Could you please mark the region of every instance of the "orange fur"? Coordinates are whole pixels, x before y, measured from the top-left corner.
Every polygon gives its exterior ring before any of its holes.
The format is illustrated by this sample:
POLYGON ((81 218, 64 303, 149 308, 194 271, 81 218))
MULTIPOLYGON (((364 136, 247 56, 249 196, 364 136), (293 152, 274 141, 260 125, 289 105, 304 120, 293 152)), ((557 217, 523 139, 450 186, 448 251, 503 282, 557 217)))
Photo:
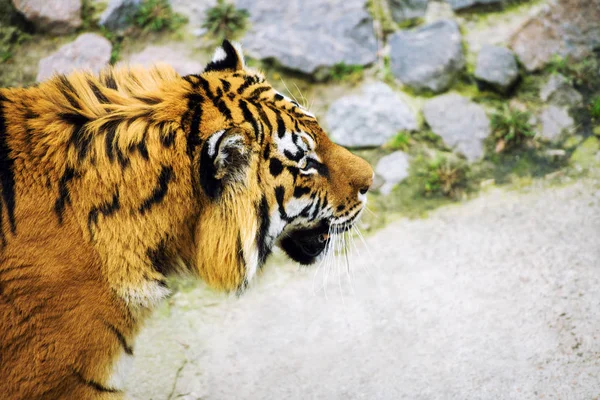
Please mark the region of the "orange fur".
POLYGON ((0 90, 0 320, 0 379, 5 399, 75 398, 80 399, 121 399, 120 388, 110 387, 110 376, 118 356, 130 352, 143 320, 168 291, 164 284, 167 275, 191 271, 218 289, 243 290, 254 271, 263 264, 267 245, 256 247, 267 216, 285 213, 285 206, 298 197, 295 188, 310 188, 320 203, 326 198, 334 218, 361 211, 356 192, 371 185, 372 171, 366 162, 330 142, 311 115, 277 95, 260 74, 245 70, 240 55, 234 67, 181 78, 169 67, 107 69, 97 76, 81 72, 56 77, 33 88, 0 90), (286 129, 307 131, 317 144, 314 151, 330 169, 329 175, 304 175, 293 162, 275 174, 267 158, 282 123, 286 129), (212 148, 215 172, 214 180, 206 183, 207 170, 202 169, 212 148), (211 195, 209 186, 222 185, 211 195), (219 134, 224 140, 211 139, 219 134))

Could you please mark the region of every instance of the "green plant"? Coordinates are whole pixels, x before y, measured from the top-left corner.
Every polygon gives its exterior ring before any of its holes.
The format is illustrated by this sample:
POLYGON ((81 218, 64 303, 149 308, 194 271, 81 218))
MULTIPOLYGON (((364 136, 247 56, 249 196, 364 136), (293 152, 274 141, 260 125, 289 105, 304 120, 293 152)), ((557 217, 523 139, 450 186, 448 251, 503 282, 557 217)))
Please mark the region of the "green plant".
POLYGON ((174 31, 187 22, 187 19, 183 16, 173 11, 168 0, 143 0, 133 18, 133 23, 138 27, 144 31, 148 31, 157 32, 166 30, 170 31, 174 31))
POLYGON ((597 96, 596 98, 592 100, 590 107, 590 113, 593 119, 600 119, 600 96, 597 96))
POLYGON ((404 132, 400 132, 391 139, 388 143, 386 147, 393 150, 398 150, 407 151, 410 146, 411 139, 409 134, 404 132))
POLYGON ((349 65, 342 62, 334 65, 329 69, 327 79, 339 82, 344 81, 358 81, 363 77, 364 67, 359 65, 349 65))
POLYGON ((111 52, 111 57, 109 63, 113 65, 120 60, 120 53, 122 48, 123 42, 124 37, 120 34, 115 33, 105 27, 101 27, 100 32, 106 39, 110 41, 112 45, 111 52))
POLYGON ((433 156, 421 154, 411 163, 411 171, 412 179, 418 182, 420 194, 427 197, 434 196, 443 196, 455 199, 460 198, 463 193, 468 189, 468 184, 467 175, 469 171, 469 167, 466 161, 451 153, 437 152, 433 156))
POLYGON ((532 115, 528 112, 511 108, 505 103, 503 108, 493 114, 491 119, 492 135, 496 143, 496 152, 500 152, 512 149, 519 146, 524 142, 534 137, 535 133, 534 129, 530 122, 532 115))
POLYGON ((225 0, 217 0, 217 4, 208 10, 204 21, 202 25, 210 34, 219 40, 228 39, 232 38, 235 34, 246 30, 249 15, 248 11, 244 9, 237 9, 234 4, 230 3, 225 0))
POLYGON ((18 27, 12 26, 0 26, 0 64, 6 62, 12 58, 14 48, 29 39, 31 37, 29 35, 21 31, 18 27))

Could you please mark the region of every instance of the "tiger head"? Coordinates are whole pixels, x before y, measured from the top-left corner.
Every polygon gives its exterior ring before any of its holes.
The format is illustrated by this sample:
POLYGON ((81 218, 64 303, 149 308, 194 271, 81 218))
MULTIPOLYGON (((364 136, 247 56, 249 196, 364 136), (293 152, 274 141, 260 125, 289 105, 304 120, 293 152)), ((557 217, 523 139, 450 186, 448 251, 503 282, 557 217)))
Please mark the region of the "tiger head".
POLYGON ((189 112, 186 117, 188 136, 199 132, 199 186, 203 205, 195 235, 198 252, 197 262, 200 275, 214 286, 230 289, 243 289, 264 263, 274 246, 279 246, 290 258, 304 265, 314 264, 326 252, 331 234, 345 232, 358 220, 366 204, 368 191, 373 181, 373 170, 368 163, 330 140, 313 115, 298 103, 277 92, 260 73, 245 67, 243 56, 238 46, 225 41, 202 74, 183 77, 191 87, 189 112))

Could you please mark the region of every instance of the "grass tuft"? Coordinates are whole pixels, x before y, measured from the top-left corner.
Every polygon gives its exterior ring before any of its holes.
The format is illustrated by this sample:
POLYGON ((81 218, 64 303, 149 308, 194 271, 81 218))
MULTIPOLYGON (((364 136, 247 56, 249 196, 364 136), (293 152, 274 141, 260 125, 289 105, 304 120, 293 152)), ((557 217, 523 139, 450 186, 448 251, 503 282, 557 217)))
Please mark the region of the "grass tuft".
POLYGON ((187 19, 183 16, 173 11, 168 0, 143 0, 133 18, 134 25, 146 32, 174 31, 186 23, 187 19))
POLYGON ((208 32, 210 34, 218 40, 230 39, 247 28, 249 15, 248 11, 244 9, 237 9, 234 4, 224 0, 218 0, 216 5, 208 10, 204 21, 202 25, 208 32))
POLYGON ((514 149, 521 146, 525 142, 532 139, 535 135, 535 131, 530 122, 532 116, 529 112, 511 108, 508 105, 504 104, 503 108, 493 114, 491 120, 492 134, 496 144, 495 150, 497 153, 514 149))

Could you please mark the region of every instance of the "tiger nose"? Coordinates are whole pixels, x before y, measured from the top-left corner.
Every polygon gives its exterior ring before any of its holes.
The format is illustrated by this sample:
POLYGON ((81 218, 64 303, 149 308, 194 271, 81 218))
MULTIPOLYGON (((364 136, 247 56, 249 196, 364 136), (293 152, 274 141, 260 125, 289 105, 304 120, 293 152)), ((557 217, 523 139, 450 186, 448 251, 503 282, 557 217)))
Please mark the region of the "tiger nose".
POLYGON ((361 195, 362 195, 366 194, 372 185, 373 183, 373 175, 375 174, 371 174, 368 178, 363 180, 358 186, 358 190, 361 195))

